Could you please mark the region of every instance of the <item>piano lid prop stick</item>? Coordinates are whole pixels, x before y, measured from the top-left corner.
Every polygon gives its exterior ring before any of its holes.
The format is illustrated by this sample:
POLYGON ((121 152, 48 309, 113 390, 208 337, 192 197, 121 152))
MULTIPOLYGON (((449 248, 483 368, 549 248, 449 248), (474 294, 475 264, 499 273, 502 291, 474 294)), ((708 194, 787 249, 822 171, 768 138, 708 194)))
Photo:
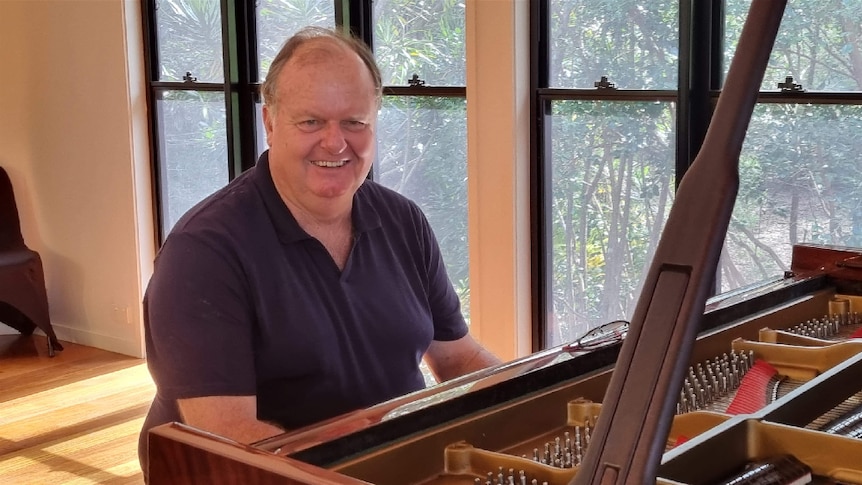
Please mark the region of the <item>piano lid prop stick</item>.
POLYGON ((571 485, 654 483, 694 342, 711 288, 739 185, 738 162, 743 142, 787 0, 753 0, 731 66, 700 152, 681 182, 640 296, 603 402, 602 411, 583 462, 571 485))

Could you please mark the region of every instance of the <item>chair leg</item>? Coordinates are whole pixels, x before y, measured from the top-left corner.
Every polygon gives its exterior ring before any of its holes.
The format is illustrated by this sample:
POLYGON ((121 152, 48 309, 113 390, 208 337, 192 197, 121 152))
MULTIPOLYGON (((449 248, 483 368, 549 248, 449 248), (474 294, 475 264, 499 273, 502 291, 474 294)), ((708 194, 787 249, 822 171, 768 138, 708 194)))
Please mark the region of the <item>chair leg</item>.
POLYGON ((48 352, 48 357, 54 357, 56 350, 62 351, 63 347, 57 339, 56 337, 52 336, 48 336, 47 340, 48 352))

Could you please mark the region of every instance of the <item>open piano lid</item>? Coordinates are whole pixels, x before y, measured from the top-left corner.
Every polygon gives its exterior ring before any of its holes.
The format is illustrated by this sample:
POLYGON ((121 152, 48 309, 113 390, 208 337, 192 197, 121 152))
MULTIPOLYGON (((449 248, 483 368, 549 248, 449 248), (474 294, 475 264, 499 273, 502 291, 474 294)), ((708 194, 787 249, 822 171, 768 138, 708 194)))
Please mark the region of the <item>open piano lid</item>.
POLYGON ((695 339, 711 289, 738 188, 738 159, 787 0, 753 0, 723 89, 721 93, 701 150, 682 180, 646 279, 602 405, 602 411, 583 462, 571 485, 654 483, 695 339))

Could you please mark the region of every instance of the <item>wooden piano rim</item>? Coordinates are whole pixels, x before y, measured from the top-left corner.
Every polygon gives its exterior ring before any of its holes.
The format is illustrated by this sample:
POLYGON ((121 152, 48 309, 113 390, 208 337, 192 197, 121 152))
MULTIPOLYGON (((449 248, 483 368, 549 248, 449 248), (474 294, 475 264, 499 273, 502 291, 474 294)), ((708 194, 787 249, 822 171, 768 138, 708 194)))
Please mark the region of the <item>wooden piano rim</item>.
POLYGON ((211 483, 209 477, 199 471, 209 469, 210 458, 220 459, 219 483, 242 483, 246 480, 258 484, 358 485, 369 485, 367 482, 307 464, 300 461, 266 452, 249 445, 245 445, 180 423, 170 423, 151 429, 149 436, 152 449, 158 449, 162 457, 156 460, 151 459, 148 480, 149 485, 165 485, 197 483, 211 483), (161 445, 152 447, 154 441, 161 445), (233 465, 224 466, 225 462, 233 465))

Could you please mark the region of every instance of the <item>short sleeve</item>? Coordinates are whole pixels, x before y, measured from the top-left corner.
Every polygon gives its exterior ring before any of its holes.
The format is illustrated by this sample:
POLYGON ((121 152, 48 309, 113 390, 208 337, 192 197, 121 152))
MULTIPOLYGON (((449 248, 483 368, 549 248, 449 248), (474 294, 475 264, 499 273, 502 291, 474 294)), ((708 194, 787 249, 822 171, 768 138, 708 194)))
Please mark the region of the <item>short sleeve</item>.
POLYGON ((428 277, 428 295, 434 326, 434 334, 433 339, 439 341, 450 341, 459 339, 468 333, 468 328, 461 311, 460 300, 449 278, 438 242, 431 226, 427 219, 414 202, 413 207, 417 214, 419 222, 419 232, 420 242, 423 249, 424 261, 428 277))
POLYGON ((229 244, 215 245, 189 234, 179 233, 170 236, 158 254, 154 274, 148 286, 144 300, 144 312, 148 365, 160 394, 167 399, 227 395, 255 395, 253 306, 242 284, 243 276, 239 259, 229 244))

